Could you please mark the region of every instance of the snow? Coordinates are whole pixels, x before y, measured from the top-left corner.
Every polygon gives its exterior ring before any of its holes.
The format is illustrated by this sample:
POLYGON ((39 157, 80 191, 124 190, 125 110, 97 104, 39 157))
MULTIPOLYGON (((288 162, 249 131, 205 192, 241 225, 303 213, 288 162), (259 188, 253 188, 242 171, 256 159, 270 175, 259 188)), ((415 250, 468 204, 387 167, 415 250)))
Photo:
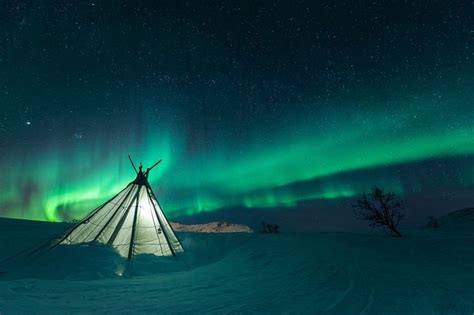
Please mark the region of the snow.
MULTIPOLYGON (((107 246, 63 246, 41 255, 23 256, 0 265, 0 270, 9 272, 0 276, 0 314, 152 313, 274 313, 297 314, 472 314, 474 310, 474 258, 473 233, 444 232, 440 229, 414 231, 399 239, 373 234, 329 233, 308 234, 208 233, 178 233, 186 252, 178 258, 146 256, 139 257, 124 273, 125 261, 107 246)), ((26 221, 0 219, 0 260, 62 233, 69 225, 26 221)))

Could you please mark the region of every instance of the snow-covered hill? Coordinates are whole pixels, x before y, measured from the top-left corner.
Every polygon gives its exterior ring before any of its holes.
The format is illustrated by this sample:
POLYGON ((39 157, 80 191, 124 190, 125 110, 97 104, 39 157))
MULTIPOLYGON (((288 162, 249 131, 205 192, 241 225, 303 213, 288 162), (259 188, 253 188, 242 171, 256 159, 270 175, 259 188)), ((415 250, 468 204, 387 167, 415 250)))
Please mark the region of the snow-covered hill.
POLYGON ((456 229, 462 227, 470 229, 474 234, 474 208, 465 208, 465 209, 454 211, 450 213, 439 218, 438 220, 440 227, 450 227, 456 229))
POLYGON ((235 224, 230 223, 226 222, 211 222, 203 224, 183 224, 176 222, 170 222, 171 225, 176 232, 189 232, 212 233, 252 233, 253 231, 251 228, 245 225, 235 224))
POLYGON ((455 211, 454 211, 447 214, 438 218, 434 217, 430 217, 426 226, 427 229, 434 235, 445 235, 445 237, 456 237, 461 235, 470 236, 474 236, 474 208, 467 208, 455 211))

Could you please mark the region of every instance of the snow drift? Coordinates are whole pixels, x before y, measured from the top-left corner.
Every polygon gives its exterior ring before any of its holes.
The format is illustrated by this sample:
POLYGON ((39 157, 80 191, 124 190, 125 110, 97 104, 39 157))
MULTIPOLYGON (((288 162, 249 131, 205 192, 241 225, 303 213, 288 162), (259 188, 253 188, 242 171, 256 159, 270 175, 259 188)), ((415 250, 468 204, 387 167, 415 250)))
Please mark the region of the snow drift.
MULTIPOLYGON (((0 276, 0 313, 5 314, 30 313, 40 314, 63 313, 254 313, 333 314, 470 314, 474 309, 474 275, 471 270, 474 263, 473 237, 469 235, 446 237, 446 233, 424 230, 396 240, 385 236, 339 233, 262 235, 254 233, 209 234, 205 233, 177 233, 186 251, 176 259, 171 257, 139 256, 124 274, 124 259, 106 246, 64 246, 40 256, 19 260, 0 267, 9 272, 0 276)), ((0 219, 0 260, 60 233, 68 226, 59 224, 0 219)))

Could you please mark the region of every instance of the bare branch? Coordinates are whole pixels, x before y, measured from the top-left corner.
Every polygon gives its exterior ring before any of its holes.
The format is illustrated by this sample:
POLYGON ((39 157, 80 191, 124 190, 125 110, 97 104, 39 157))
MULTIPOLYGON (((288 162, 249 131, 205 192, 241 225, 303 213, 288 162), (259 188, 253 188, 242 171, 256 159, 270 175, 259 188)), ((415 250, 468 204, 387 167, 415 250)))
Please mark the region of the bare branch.
POLYGON ((370 193, 364 193, 362 196, 353 207, 354 214, 358 220, 365 220, 369 222, 369 226, 374 227, 383 226, 391 234, 395 236, 401 236, 401 235, 397 228, 399 224, 404 218, 404 216, 401 212, 402 207, 395 194, 390 192, 385 193, 383 188, 374 185, 370 193))

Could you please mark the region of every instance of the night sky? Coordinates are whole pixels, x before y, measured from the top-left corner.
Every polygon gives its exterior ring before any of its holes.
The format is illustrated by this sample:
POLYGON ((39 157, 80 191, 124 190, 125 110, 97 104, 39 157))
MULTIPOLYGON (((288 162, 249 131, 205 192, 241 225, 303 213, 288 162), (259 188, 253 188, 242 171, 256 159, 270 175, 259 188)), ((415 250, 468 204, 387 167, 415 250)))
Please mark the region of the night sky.
POLYGON ((262 214, 275 220, 298 220, 316 225, 319 217, 338 219, 342 210, 351 213, 350 203, 375 183, 395 192, 405 199, 408 217, 421 218, 474 205, 474 24, 471 1, 346 2, 336 1, 186 1, 6 1, 0 11, 0 216, 55 221, 78 219, 122 188, 135 177, 126 155, 147 166, 162 158, 163 162, 151 173, 151 182, 169 218, 223 213, 258 220, 262 214))

